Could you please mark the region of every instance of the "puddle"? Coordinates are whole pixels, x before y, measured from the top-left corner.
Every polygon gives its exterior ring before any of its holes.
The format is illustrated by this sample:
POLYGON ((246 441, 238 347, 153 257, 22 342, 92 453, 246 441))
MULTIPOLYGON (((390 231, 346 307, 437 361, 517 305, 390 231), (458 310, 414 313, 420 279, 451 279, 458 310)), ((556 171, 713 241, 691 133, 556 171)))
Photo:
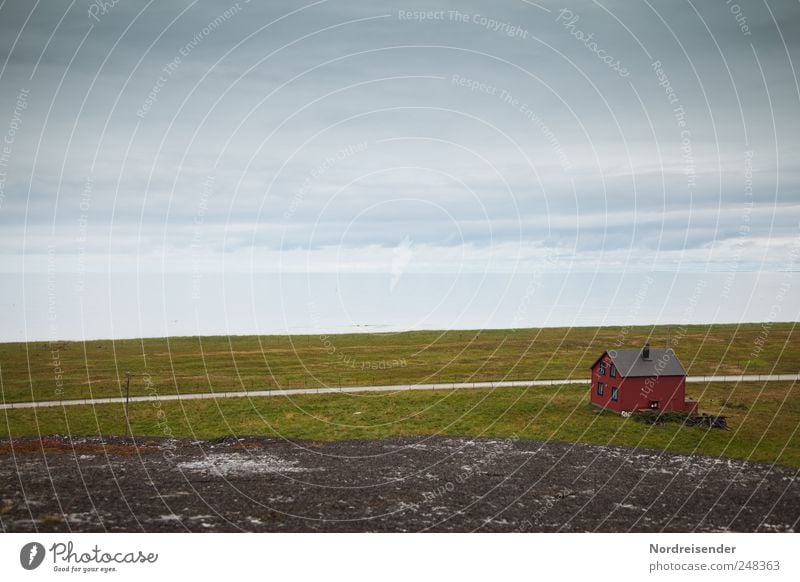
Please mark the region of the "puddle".
POLYGON ((263 454, 255 456, 238 453, 216 453, 199 460, 178 463, 179 470, 209 475, 226 477, 265 474, 279 474, 303 472, 309 470, 298 466, 298 461, 289 461, 273 455, 263 454))

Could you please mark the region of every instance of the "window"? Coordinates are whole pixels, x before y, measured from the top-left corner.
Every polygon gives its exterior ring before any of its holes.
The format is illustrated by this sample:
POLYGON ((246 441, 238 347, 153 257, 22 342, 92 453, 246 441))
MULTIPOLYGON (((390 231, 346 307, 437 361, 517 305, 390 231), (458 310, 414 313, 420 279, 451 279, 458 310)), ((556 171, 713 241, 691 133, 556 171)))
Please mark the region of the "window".
POLYGON ((597 395, 599 396, 603 396, 604 394, 604 383, 602 382, 597 382, 597 395))
POLYGON ((611 400, 614 401, 618 401, 618 388, 614 386, 614 387, 611 388, 611 400))
POLYGON ((604 376, 606 373, 606 362, 602 359, 599 363, 598 370, 598 374, 604 376))
POLYGON ((610 375, 613 379, 614 378, 616 377, 616 368, 614 364, 612 363, 610 367, 610 375))

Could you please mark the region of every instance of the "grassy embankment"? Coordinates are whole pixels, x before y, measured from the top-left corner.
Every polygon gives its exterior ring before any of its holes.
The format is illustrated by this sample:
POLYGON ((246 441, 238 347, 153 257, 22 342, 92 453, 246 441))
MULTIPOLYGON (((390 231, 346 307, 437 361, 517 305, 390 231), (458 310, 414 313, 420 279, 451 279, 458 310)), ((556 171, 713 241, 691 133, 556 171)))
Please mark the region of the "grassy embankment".
MULTIPOLYGON (((560 329, 330 336, 334 351, 318 336, 291 337, 181 338, 104 342, 0 345, 4 400, 57 399, 52 349, 57 348, 64 398, 120 395, 120 379, 125 370, 151 374, 149 388, 139 377, 132 385, 132 394, 214 391, 332 385, 385 384, 450 381, 585 377, 590 363, 603 348, 615 346, 623 331, 619 328, 560 329)), ((669 425, 652 427, 590 408, 587 388, 576 385, 514 389, 316 395, 287 398, 235 399, 131 404, 131 428, 135 435, 210 437, 233 435, 271 435, 322 440, 441 434, 531 438, 651 448, 744 458, 800 467, 800 386, 788 382, 688 385, 689 396, 700 399, 702 412, 727 414, 732 432, 669 425)), ((673 345, 691 374, 796 373, 800 367, 800 353, 793 324, 774 324, 766 335, 762 326, 691 326, 684 333, 672 327, 673 345)), ((0 437, 43 434, 108 435, 124 433, 122 405, 101 405, 0 412, 0 437)), ((623 345, 638 346, 648 338, 654 346, 663 345, 669 330, 665 327, 637 328, 625 332, 623 345)))
MULTIPOLYGON (((732 431, 710 430, 673 424, 650 426, 595 409, 588 404, 587 389, 577 386, 415 392, 343 394, 247 399, 243 398, 156 403, 139 403, 131 406, 131 428, 135 435, 211 438, 232 435, 261 435, 324 440, 366 438, 406 435, 465 435, 528 438, 650 448, 726 456, 800 467, 800 384, 770 382, 761 384, 690 384, 689 394, 700 399, 703 411, 726 414, 732 431)), ((122 405, 101 405, 38 409, 20 409, 0 413, 0 436, 49 434, 114 435, 124 434, 122 405)))
POLYGON ((123 395, 125 371, 149 375, 150 385, 140 376, 131 381, 131 395, 210 392, 347 385, 356 385, 576 378, 588 377, 588 367, 604 348, 641 346, 648 339, 654 347, 664 346, 668 336, 690 374, 797 373, 800 368, 800 329, 793 324, 774 324, 766 330, 761 324, 677 327, 593 328, 567 328, 339 335, 335 336, 189 337, 115 341, 14 343, 0 344, 0 370, 5 401, 51 400, 123 395))

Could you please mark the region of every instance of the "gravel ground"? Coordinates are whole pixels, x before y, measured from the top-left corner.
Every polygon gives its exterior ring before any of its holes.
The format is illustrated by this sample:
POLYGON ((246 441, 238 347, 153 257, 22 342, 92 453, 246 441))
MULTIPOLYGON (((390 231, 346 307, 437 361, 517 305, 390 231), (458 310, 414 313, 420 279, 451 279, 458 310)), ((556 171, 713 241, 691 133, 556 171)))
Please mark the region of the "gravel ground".
POLYGON ((726 459, 591 445, 509 439, 430 437, 328 442, 291 441, 262 438, 231 438, 213 441, 57 437, 0 440, 0 527, 4 531, 402 531, 679 531, 797 531, 800 514, 800 481, 796 469, 726 459))

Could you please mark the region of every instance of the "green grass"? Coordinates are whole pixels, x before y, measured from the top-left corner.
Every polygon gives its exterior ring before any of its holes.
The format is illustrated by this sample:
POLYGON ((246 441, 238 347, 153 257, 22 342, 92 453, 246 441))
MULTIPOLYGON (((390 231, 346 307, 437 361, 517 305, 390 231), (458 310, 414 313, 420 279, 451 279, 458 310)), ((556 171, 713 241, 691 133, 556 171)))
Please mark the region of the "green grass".
POLYGON ((790 348, 800 343, 800 332, 794 323, 776 323, 766 327, 761 324, 635 327, 571 328, 338 335, 334 336, 190 337, 115 341, 12 343, 0 344, 0 377, 3 397, 7 402, 80 398, 122 395, 126 370, 149 375, 152 384, 148 387, 142 377, 135 377, 131 385, 131 395, 157 393, 162 394, 347 385, 423 383, 460 381, 579 378, 586 377, 589 365, 605 348, 641 346, 648 339, 654 347, 664 346, 668 337, 690 374, 795 373, 800 369, 800 350, 790 348))
MULTIPOLYGON (((232 435, 261 435, 322 440, 373 438, 404 435, 462 435, 527 438, 650 448, 739 458, 800 467, 800 386, 791 383, 772 382, 733 384, 689 384, 688 395, 699 399, 702 411, 727 415, 732 431, 712 430, 682 426, 677 422, 654 427, 589 406, 587 387, 576 386, 473 390, 321 395, 249 399, 240 398, 158 403, 131 404, 131 427, 135 435, 211 438, 232 435)), ((0 412, 0 437, 43 434, 114 435, 124 434, 123 410, 121 404, 39 409, 22 409, 0 412)))
MULTIPOLYGON (((678 327, 580 328, 361 334, 331 336, 197 337, 112 341, 0 344, 0 384, 5 402, 122 395, 125 370, 149 376, 135 378, 130 388, 133 395, 327 386, 586 377, 589 365, 605 348, 641 346, 645 341, 663 347, 668 336, 690 374, 795 373, 800 369, 799 333, 793 323, 678 327)), ((135 435, 209 438, 232 435, 268 435, 321 440, 372 438, 394 435, 463 435, 529 438, 653 448, 734 457, 799 466, 800 388, 788 382, 763 383, 688 385, 688 396, 699 399, 702 412, 725 414, 733 431, 708 430, 671 423, 655 427, 596 410, 588 404, 588 387, 574 386, 515 389, 313 395, 284 398, 231 399, 131 404, 131 426, 135 435)), ((116 435, 125 433, 121 404, 14 410, 0 413, 0 436, 49 434, 116 435)))

